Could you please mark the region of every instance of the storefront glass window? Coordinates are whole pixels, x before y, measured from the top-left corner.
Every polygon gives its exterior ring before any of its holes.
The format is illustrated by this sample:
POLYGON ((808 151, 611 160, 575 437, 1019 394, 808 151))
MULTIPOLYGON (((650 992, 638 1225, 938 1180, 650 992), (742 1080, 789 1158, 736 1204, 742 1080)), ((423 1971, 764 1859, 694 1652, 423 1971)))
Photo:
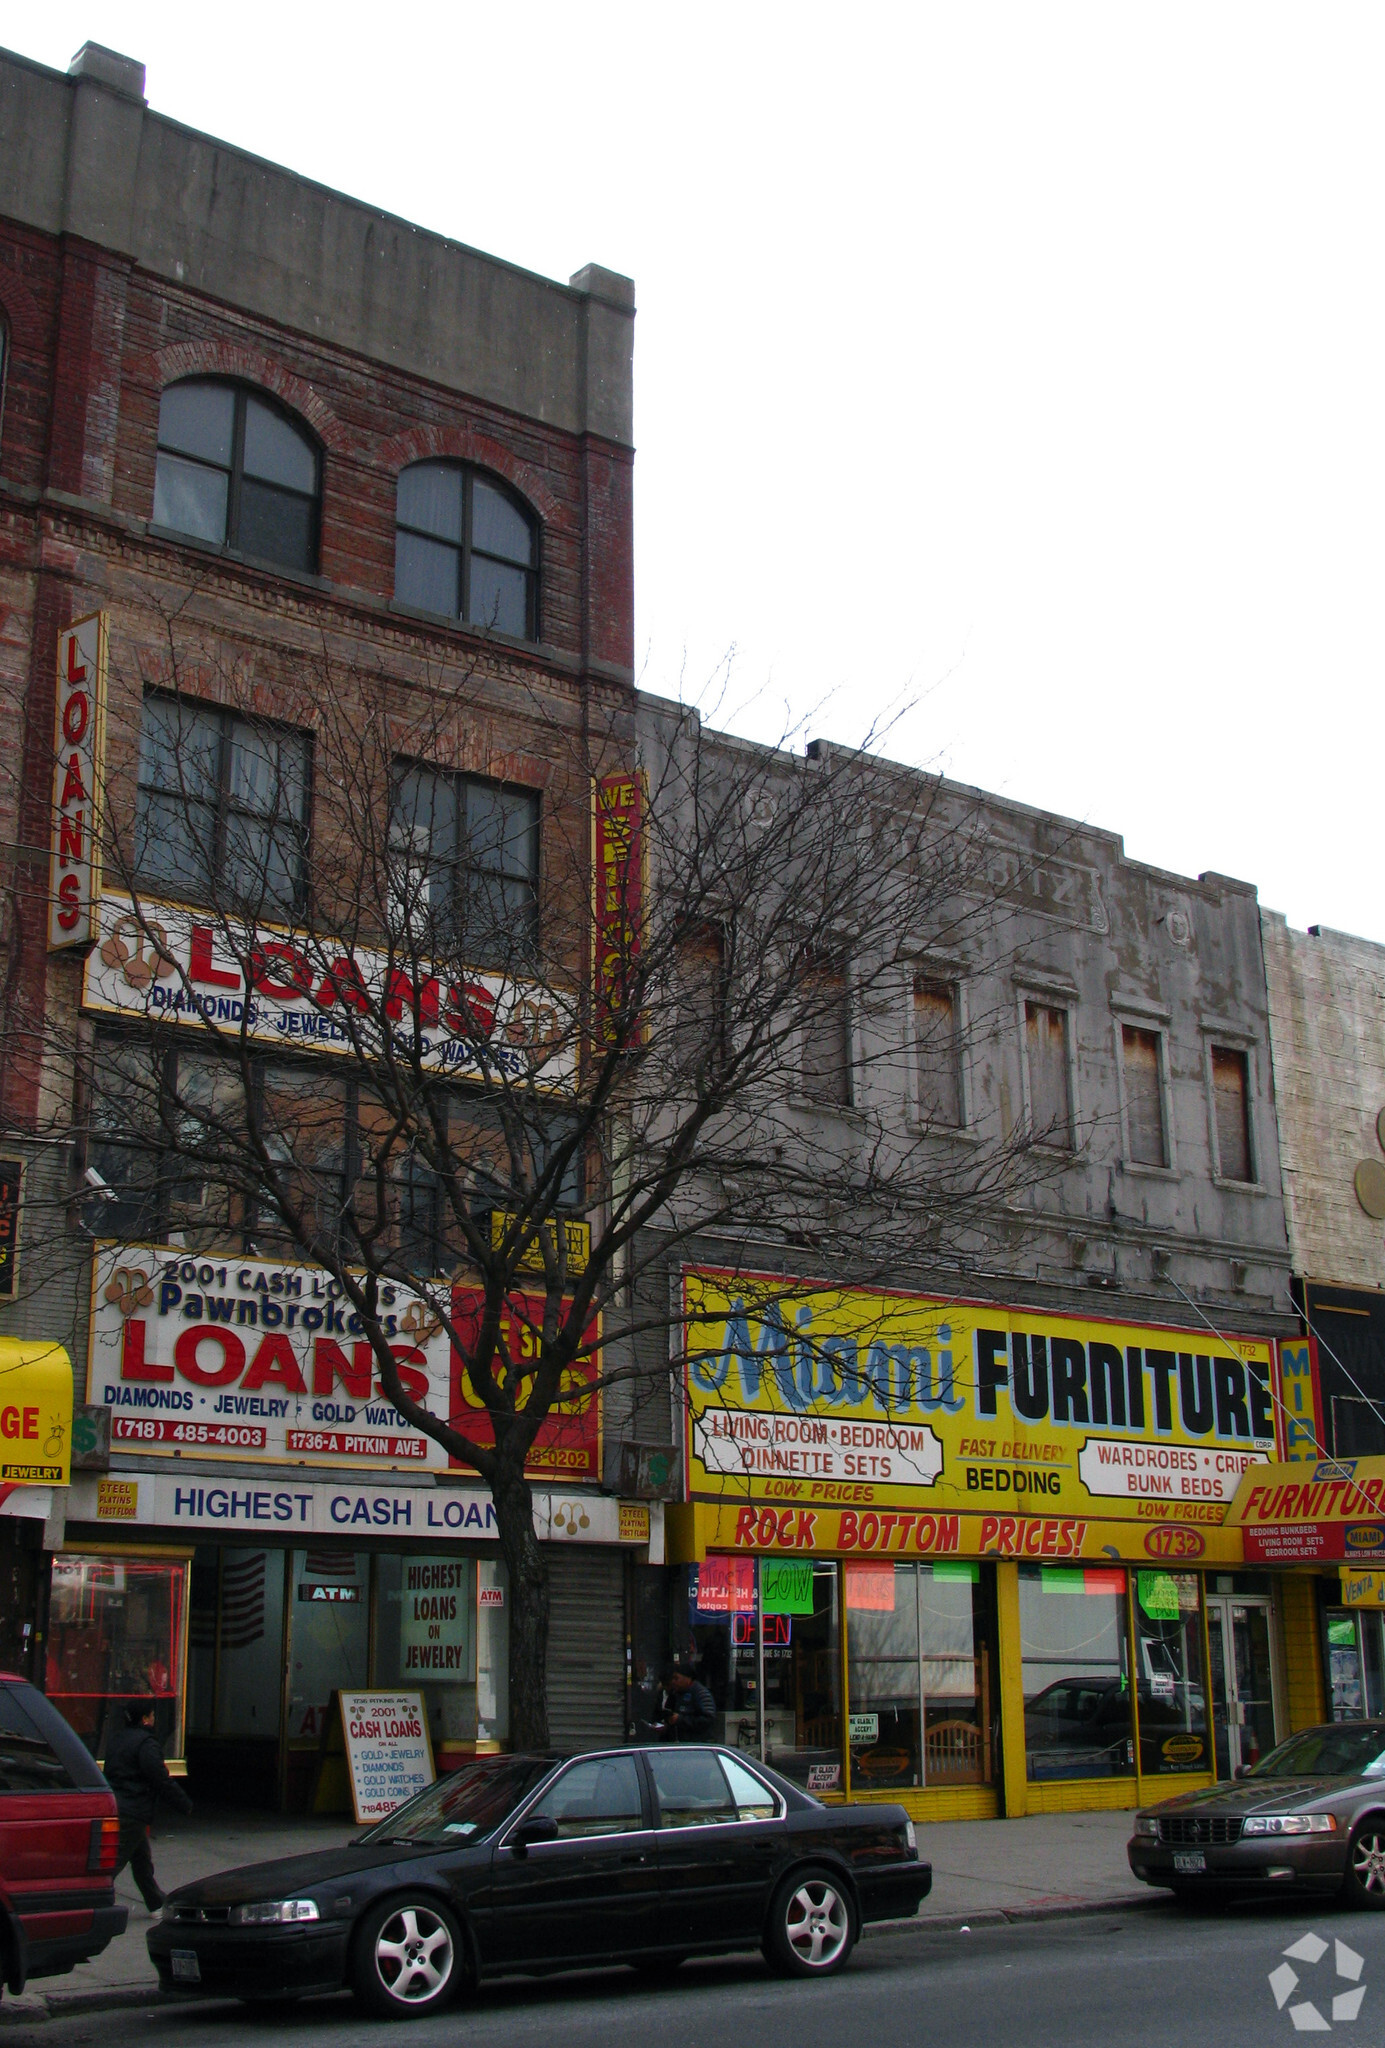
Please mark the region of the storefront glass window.
POLYGON ((1135 1572, 1135 1617, 1140 1765, 1144 1775, 1210 1770, 1211 1760, 1207 1723, 1207 1692, 1204 1673, 1202 1622, 1198 1575, 1155 1569, 1135 1572))
POLYGON ((459 1757, 477 1745, 500 1741, 508 1734, 508 1599, 503 1563, 453 1554, 383 1555, 378 1558, 374 1684, 422 1690, 427 1708, 435 1759, 440 1769, 449 1767, 449 1750, 459 1757))
POLYGON ((220 1552, 219 1641, 216 1652, 215 1718, 210 1733, 220 1736, 278 1742, 282 1708, 284 1647, 283 1638, 284 1554, 278 1550, 227 1547, 220 1552))
POLYGON ((1103 1567, 1054 1567, 1022 1564, 1018 1570, 1027 1771, 1030 1780, 1133 1775, 1135 1763, 1131 1723, 1128 1654, 1126 1573, 1123 1569, 1103 1567))
POLYGON ((917 1564, 864 1561, 844 1564, 849 1666, 849 1732, 852 1788, 873 1789, 901 1786, 990 1782, 989 1655, 975 1611, 981 1570, 972 1563, 917 1564))
MULTIPOLYGON (((753 1753, 758 1747, 757 1689, 758 1685, 756 1560, 741 1558, 712 1557, 687 1569, 687 1636, 677 1650, 679 1662, 691 1670, 712 1693, 719 1719, 711 1738, 753 1753)), ((786 1725, 780 1736, 792 1748, 786 1725)))
POLYGON ((814 1794, 840 1790, 842 1723, 837 1566, 830 1562, 761 1560, 766 1647, 764 1720, 766 1761, 814 1794))
POLYGON ((188 1559, 64 1555, 53 1558, 45 1692, 98 1759, 104 1757, 109 1739, 124 1723, 123 1709, 132 1698, 153 1698, 157 1703, 155 1732, 167 1758, 183 1758, 188 1559))

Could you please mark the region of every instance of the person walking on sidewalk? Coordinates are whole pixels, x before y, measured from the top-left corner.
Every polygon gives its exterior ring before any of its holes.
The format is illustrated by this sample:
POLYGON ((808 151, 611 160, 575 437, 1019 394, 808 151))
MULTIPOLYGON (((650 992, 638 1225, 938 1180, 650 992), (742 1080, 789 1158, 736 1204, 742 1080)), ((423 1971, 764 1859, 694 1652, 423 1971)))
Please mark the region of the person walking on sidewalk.
POLYGON ((160 1796, 184 1813, 192 1812, 192 1803, 183 1789, 170 1775, 154 1732, 156 1701, 136 1699, 126 1709, 126 1726, 110 1740, 103 1770, 116 1799, 119 1822, 119 1845, 115 1876, 128 1864, 147 1908, 156 1913, 165 1899, 155 1877, 148 1831, 160 1796))

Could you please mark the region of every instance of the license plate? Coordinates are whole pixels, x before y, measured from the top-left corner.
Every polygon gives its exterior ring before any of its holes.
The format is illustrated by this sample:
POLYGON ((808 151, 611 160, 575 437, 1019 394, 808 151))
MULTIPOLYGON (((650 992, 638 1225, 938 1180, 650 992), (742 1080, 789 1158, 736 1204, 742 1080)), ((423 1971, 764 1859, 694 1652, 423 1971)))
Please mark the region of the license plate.
POLYGON ((1175 1853, 1173 1857, 1173 1866, 1176 1873, 1185 1874, 1203 1873, 1206 1869, 1206 1855, 1200 1851, 1193 1852, 1175 1853))
POLYGON ((174 1981, 190 1983, 200 1983, 200 1966, 197 1954, 193 1951, 174 1949, 171 1953, 171 1971, 174 1981))

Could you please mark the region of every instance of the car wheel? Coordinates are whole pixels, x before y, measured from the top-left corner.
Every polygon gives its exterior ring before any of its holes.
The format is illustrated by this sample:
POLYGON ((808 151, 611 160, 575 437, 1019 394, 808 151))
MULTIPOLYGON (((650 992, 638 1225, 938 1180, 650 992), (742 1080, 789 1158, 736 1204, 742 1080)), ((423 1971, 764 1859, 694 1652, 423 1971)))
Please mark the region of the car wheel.
POLYGON ((446 1907, 431 1896, 403 1896, 384 1901, 365 1917, 357 1931, 352 1949, 352 1984, 360 2000, 375 2013, 392 2018, 412 2018, 439 2012, 457 1992, 463 1972, 462 1938, 457 1923, 446 1907))
POLYGON ((1348 1848, 1343 1890, 1348 1901, 1359 1907, 1385 1911, 1385 1817, 1373 1816, 1361 1823, 1353 1834, 1348 1848))
POLYGON ((825 1976, 841 1968, 849 1957, 856 1938, 855 1912, 844 1881, 824 1868, 797 1871, 785 1879, 772 1898, 762 1943, 767 1960, 782 1973, 800 1976, 825 1976))

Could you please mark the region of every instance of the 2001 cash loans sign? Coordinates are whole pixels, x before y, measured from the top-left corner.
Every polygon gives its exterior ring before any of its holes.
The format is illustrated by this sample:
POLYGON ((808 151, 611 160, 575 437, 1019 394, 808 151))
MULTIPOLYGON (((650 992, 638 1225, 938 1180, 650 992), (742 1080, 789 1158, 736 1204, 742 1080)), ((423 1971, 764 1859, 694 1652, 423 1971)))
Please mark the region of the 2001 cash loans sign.
POLYGON ((1253 1339, 1222 1347, 1203 1332, 1081 1320, 1024 1310, 862 1290, 792 1289, 792 1283, 688 1269, 684 1276, 688 1337, 688 1482, 691 1495, 831 1505, 860 1503, 986 1513, 1192 1521, 1220 1525, 1246 1469, 1275 1455, 1270 1345, 1253 1339))

